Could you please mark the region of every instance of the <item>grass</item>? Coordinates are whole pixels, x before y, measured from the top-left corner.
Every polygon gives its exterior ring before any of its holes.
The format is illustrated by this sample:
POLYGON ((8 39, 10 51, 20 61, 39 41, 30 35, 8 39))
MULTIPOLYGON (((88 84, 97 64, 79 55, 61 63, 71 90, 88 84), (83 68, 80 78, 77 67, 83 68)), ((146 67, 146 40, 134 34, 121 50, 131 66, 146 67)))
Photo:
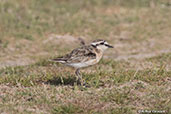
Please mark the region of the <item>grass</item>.
MULTIPOLYGON (((141 104, 146 109, 169 110, 170 103, 167 101, 170 97, 169 92, 166 88, 170 87, 169 86, 169 81, 166 79, 170 79, 171 72, 166 70, 162 66, 158 69, 147 69, 139 70, 136 74, 136 70, 126 69, 127 66, 121 68, 120 66, 124 64, 129 64, 125 62, 106 60, 102 60, 99 65, 95 66, 90 73, 83 73, 84 78, 87 82, 90 88, 81 88, 74 84, 76 79, 70 68, 67 68, 64 70, 62 65, 58 65, 57 68, 54 63, 41 60, 41 61, 35 64, 27 66, 11 67, 6 68, 1 70, 0 84, 4 86, 7 85, 8 89, 4 91, 10 92, 9 88, 13 91, 11 96, 2 96, 2 104, 6 104, 11 105, 10 101, 14 100, 10 110, 15 112, 15 109, 11 108, 17 103, 14 102, 18 101, 18 105, 21 107, 22 100, 26 101, 23 105, 27 107, 37 106, 42 105, 40 106, 46 107, 44 111, 55 113, 98 113, 106 111, 109 113, 133 113, 137 110, 141 108, 141 104), (116 67, 111 71, 105 71, 102 69, 106 67, 111 67, 109 68, 116 67), (104 105, 112 105, 103 110, 99 109, 104 105), (85 104, 85 103, 95 102, 90 105, 85 104), (133 105, 133 103, 137 103, 138 101, 138 105, 133 105), (95 103, 100 103, 101 105, 97 106, 99 105, 95 103), (60 98, 60 101, 56 100, 60 98), (60 96, 55 96, 58 94, 60 96), (107 63, 110 61, 110 64, 107 63)), ((157 58, 165 60, 170 59, 169 56, 160 56, 152 58, 146 60, 153 61, 157 58)), ((2 109, 6 108, 3 105, 2 109)))
POLYGON ((54 114, 59 113, 74 113, 91 113, 136 114, 138 110, 165 110, 168 114, 171 106, 170 100, 170 89, 171 69, 170 22, 171 18, 170 13, 171 9, 170 4, 170 0, 88 0, 84 1, 76 0, 38 0, 32 0, 28 1, 18 0, 2 0, 0 3, 0 94, 0 113, 50 113, 54 114), (86 69, 82 69, 83 78, 90 87, 84 88, 76 84, 76 78, 74 74, 74 70, 57 63, 49 62, 48 59, 67 53, 76 47, 80 46, 78 37, 83 38, 87 43, 98 38, 108 40, 115 48, 106 52, 103 59, 96 65, 86 69))
MULTIPOLYGON (((92 86, 97 87, 102 84, 103 86, 103 83, 112 83, 116 85, 118 84, 122 84, 129 81, 134 80, 139 80, 150 83, 155 83, 165 79, 167 77, 171 75, 170 71, 165 70, 165 66, 162 64, 156 68, 146 69, 140 70, 138 71, 130 69, 127 69, 128 66, 123 67, 125 66, 122 64, 128 64, 127 62, 123 62, 117 61, 119 62, 108 60, 102 60, 99 65, 98 65, 92 69, 93 71, 94 72, 88 74, 83 72, 83 76, 88 83, 92 86), (105 68, 108 67, 108 69, 113 69, 110 71, 104 71, 104 67, 105 68), (111 62, 110 63, 110 64, 107 63, 111 62), (122 67, 119 66, 123 65, 122 66, 122 67)), ((32 65, 25 66, 9 67, 0 70, 0 72, 2 76, 0 79, 0 83, 8 83, 14 85, 18 84, 19 83, 23 86, 30 86, 33 84, 35 85, 37 81, 37 83, 55 79, 57 82, 61 83, 61 78, 59 77, 64 77, 64 82, 68 83, 75 80, 74 79, 75 75, 70 73, 75 71, 71 69, 67 69, 69 70, 64 72, 63 73, 64 69, 62 70, 63 66, 59 64, 58 63, 58 67, 55 66, 57 65, 53 63, 46 60, 40 60, 42 61, 36 63, 32 65), (61 71, 63 72, 59 72, 60 71, 61 71)), ((149 61, 153 61, 157 58, 161 59, 165 61, 170 59, 170 55, 167 54, 166 56, 160 56, 147 59, 149 61)), ((158 62, 157 60, 156 63, 158 62)))

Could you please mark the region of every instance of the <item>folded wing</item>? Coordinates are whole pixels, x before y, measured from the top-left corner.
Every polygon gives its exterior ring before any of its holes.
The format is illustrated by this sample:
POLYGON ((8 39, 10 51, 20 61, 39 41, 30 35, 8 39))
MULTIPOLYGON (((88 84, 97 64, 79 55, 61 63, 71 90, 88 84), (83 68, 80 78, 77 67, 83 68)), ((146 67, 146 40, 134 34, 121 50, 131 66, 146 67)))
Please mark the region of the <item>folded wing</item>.
POLYGON ((53 59, 53 61, 59 62, 62 63, 69 63, 67 64, 72 63, 77 63, 84 62, 94 59, 96 59, 96 54, 93 48, 94 47, 88 46, 82 46, 82 47, 74 49, 71 53, 64 56, 53 59))

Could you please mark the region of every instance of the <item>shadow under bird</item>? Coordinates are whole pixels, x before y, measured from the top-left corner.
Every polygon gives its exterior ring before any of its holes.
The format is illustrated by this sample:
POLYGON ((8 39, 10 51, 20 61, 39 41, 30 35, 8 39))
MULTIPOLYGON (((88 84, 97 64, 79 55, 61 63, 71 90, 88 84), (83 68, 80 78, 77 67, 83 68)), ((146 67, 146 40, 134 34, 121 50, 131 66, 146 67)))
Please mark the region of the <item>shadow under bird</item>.
POLYGON ((113 48, 114 47, 109 44, 108 43, 108 42, 104 40, 99 39, 92 42, 92 43, 88 45, 84 45, 71 51, 70 53, 65 55, 61 57, 58 57, 54 59, 52 59, 52 61, 61 63, 68 66, 72 67, 76 69, 75 73, 77 77, 77 81, 81 81, 81 85, 85 84, 84 83, 82 79, 82 75, 80 73, 80 69, 83 68, 97 64, 101 59, 105 50, 109 48, 113 48))

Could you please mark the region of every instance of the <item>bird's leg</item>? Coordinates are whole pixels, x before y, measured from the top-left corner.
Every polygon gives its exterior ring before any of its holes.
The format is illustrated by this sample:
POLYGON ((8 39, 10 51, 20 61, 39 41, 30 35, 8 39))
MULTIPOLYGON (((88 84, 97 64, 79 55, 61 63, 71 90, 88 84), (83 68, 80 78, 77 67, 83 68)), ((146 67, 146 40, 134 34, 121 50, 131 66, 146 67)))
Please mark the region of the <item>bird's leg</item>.
POLYGON ((81 81, 82 77, 80 74, 80 69, 76 69, 75 73, 77 77, 77 81, 81 81))
POLYGON ((77 77, 77 81, 81 82, 81 85, 83 85, 83 81, 82 76, 80 72, 80 69, 76 69, 75 73, 77 77))

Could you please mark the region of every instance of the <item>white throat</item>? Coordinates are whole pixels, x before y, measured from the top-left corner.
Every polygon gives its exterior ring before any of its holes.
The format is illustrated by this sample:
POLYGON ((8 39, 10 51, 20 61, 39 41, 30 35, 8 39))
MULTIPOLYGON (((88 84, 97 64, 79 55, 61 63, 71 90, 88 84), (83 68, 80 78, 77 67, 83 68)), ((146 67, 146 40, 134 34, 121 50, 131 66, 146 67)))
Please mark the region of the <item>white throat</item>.
POLYGON ((97 45, 97 49, 101 50, 103 53, 107 48, 109 48, 103 45, 99 45, 98 47, 97 45))

